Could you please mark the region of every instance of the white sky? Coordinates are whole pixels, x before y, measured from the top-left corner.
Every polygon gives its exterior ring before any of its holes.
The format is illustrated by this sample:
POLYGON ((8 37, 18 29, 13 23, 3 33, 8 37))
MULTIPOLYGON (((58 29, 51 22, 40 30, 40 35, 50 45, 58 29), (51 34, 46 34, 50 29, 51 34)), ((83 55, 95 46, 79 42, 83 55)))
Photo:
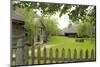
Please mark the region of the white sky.
POLYGON ((58 13, 57 13, 54 15, 52 16, 57 20, 58 24, 58 26, 61 30, 62 29, 68 26, 69 22, 69 17, 66 13, 64 16, 63 14, 60 18, 58 13))

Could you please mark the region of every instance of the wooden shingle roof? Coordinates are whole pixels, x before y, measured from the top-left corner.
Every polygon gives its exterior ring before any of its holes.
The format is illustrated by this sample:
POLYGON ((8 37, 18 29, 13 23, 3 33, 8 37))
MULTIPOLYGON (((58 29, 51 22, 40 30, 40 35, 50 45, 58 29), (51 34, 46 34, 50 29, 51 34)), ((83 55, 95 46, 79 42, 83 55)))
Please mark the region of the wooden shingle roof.
POLYGON ((65 33, 77 33, 77 31, 78 25, 74 24, 69 28, 65 28, 62 30, 64 34, 65 33))

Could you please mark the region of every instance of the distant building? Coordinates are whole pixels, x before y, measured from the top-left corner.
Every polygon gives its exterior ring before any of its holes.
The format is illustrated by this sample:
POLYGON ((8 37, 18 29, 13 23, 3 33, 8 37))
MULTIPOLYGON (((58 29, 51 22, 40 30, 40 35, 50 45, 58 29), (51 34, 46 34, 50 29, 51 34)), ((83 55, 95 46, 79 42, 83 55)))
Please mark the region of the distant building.
POLYGON ((73 36, 77 35, 77 28, 78 26, 74 24, 69 28, 65 28, 61 31, 61 35, 69 36, 73 36))

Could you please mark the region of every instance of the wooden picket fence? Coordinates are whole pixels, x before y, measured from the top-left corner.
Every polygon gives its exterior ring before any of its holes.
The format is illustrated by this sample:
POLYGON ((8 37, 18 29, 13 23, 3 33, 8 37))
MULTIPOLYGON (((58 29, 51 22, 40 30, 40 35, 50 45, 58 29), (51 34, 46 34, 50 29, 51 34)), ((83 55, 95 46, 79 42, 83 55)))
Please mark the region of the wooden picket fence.
POLYGON ((65 52, 65 48, 62 48, 61 56, 59 56, 59 52, 60 52, 58 48, 55 49, 57 50, 53 50, 53 48, 46 48, 44 47, 41 52, 41 48, 40 47, 36 48, 32 47, 30 51, 29 46, 15 46, 17 47, 12 47, 12 65, 28 65, 41 64, 41 62, 42 60, 42 64, 48 64, 47 61, 49 61, 49 64, 56 63, 61 63, 76 62, 91 61, 95 61, 96 60, 95 57, 95 51, 93 48, 91 51, 87 51, 89 50, 87 48, 85 52, 83 52, 82 48, 79 52, 78 54, 76 47, 74 50, 73 57, 72 59, 71 55, 71 49, 66 49, 68 51, 66 52, 65 52), (47 55, 47 49, 49 49, 49 58, 47 55), (30 64, 29 61, 30 63, 29 59, 33 60, 31 62, 30 64), (55 52, 55 56, 54 57, 53 52, 55 52), (90 56, 92 57, 89 57, 89 54, 90 54, 92 54, 90 56), (35 60, 37 60, 37 63, 35 63, 35 60), (37 52, 34 51, 37 49, 37 52), (65 54, 67 53, 67 57, 65 54), (38 56, 35 55, 36 53, 37 55, 38 56), (41 56, 42 53, 43 56, 41 56), (85 57, 83 57, 84 54, 85 57), (90 53, 88 52, 92 52, 90 53))

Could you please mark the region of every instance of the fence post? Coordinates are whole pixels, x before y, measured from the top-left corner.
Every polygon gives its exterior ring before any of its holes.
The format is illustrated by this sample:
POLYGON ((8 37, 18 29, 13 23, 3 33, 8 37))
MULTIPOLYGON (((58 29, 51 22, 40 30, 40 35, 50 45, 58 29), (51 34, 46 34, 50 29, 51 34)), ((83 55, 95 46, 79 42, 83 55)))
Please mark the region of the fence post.
POLYGON ((86 49, 85 56, 86 61, 88 58, 88 49, 86 49))
POLYGON ((65 56, 65 49, 63 47, 62 52, 62 62, 64 62, 65 56))
POLYGON ((59 54, 58 48, 56 48, 56 56, 55 60, 56 58, 56 63, 58 63, 59 59, 58 57, 60 56, 58 56, 59 54))
POLYGON ((40 59, 41 55, 40 57, 41 54, 40 47, 38 47, 37 54, 38 64, 40 64, 40 59))
POLYGON ((44 64, 46 64, 46 48, 44 48, 44 54, 43 52, 44 56, 44 64))
POLYGON ((91 60, 94 60, 94 49, 92 49, 91 52, 91 60))
POLYGON ((16 65, 23 65, 24 63, 24 59, 23 54, 24 52, 23 47, 24 49, 23 44, 22 40, 23 41, 22 39, 18 39, 16 47, 17 47, 16 52, 16 65))
POLYGON ((54 62, 53 61, 53 51, 51 47, 50 49, 50 53, 49 51, 50 59, 50 63, 54 62))
POLYGON ((25 44, 24 49, 24 62, 27 66, 28 63, 29 55, 28 51, 29 53, 29 49, 27 44, 25 44))
POLYGON ((72 60, 76 61, 77 59, 77 51, 75 47, 74 52, 74 59, 72 60))
POLYGON ((67 60, 70 61, 71 59, 71 52, 70 48, 68 49, 67 60))
POLYGON ((81 48, 80 53, 80 60, 82 60, 83 56, 83 52, 81 48))
POLYGON ((33 44, 31 51, 32 51, 32 64, 34 64, 35 56, 35 49, 33 44))

